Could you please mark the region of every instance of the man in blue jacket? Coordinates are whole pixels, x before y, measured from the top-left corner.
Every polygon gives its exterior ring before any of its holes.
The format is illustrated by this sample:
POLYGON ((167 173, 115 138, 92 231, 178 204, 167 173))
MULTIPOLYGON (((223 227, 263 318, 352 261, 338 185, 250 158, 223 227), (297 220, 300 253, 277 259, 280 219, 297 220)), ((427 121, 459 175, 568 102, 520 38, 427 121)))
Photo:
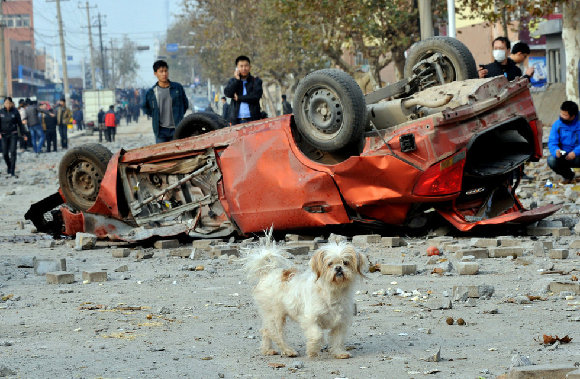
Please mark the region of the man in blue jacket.
POLYGON ((189 103, 187 97, 181 84, 169 80, 168 64, 162 60, 158 60, 153 65, 154 74, 158 80, 156 84, 147 91, 142 108, 145 114, 152 117, 152 123, 154 134, 156 139, 156 143, 167 142, 172 140, 175 132, 175 128, 182 120, 189 103))
POLYGON ((224 94, 228 97, 233 99, 231 105, 233 109, 232 115, 230 120, 232 124, 239 124, 257 120, 261 118, 260 100, 263 94, 262 81, 259 77, 255 77, 250 74, 251 65, 248 57, 243 55, 236 58, 235 62, 236 66, 234 73, 234 77, 229 80, 224 89, 224 94))
POLYGON ((580 167, 580 123, 578 115, 578 105, 572 101, 564 101, 561 106, 559 119, 554 122, 550 132, 548 144, 549 150, 551 155, 548 158, 548 166, 555 172, 564 178, 563 184, 569 184, 574 182, 575 174, 572 167, 580 167))

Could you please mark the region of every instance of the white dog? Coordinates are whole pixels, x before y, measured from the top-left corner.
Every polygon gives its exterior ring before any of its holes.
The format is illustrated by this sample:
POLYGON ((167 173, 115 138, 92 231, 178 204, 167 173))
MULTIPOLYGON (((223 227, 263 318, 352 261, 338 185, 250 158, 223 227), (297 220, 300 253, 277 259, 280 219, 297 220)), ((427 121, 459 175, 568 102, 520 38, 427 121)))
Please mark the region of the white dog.
POLYGON ((249 278, 259 280, 254 290, 254 297, 263 321, 261 352, 265 355, 274 355, 279 353, 272 348, 272 341, 281 349, 281 354, 293 358, 299 354, 286 343, 283 330, 287 316, 298 322, 307 339, 306 352, 309 357, 317 357, 323 342, 323 330, 329 330, 329 345, 331 353, 337 358, 345 359, 351 356, 345 349, 344 342, 347 329, 351 323, 354 310, 353 292, 356 279, 362 276, 368 264, 365 255, 356 252, 351 245, 344 243, 331 243, 320 248, 309 261, 311 270, 299 273, 283 255, 285 252, 271 240, 271 231, 262 245, 252 251, 245 259, 245 266, 249 278))

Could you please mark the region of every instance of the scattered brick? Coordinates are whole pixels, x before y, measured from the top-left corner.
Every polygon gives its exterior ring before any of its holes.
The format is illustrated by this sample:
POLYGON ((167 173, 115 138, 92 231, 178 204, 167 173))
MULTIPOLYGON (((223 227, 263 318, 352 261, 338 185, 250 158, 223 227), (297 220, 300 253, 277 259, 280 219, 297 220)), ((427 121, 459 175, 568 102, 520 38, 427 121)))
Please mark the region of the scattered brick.
POLYGON ((417 269, 415 264, 381 264, 380 269, 381 273, 387 275, 406 275, 415 274, 417 269))
POLYGON ((497 247, 495 248, 490 248, 489 251, 489 257, 493 258, 497 258, 514 257, 512 256, 518 257, 522 255, 524 251, 523 248, 513 247, 497 247))
POLYGON ((35 256, 20 256, 18 260, 17 267, 20 268, 34 268, 35 264, 36 258, 35 256))
MULTIPOLYGON (((224 241, 220 239, 201 239, 199 240, 194 240, 192 243, 192 247, 195 248, 208 248, 211 246, 213 246, 224 243, 224 241)), ((250 242, 254 239, 249 239, 250 242)))
POLYGON ((154 252, 152 251, 139 250, 136 255, 136 259, 140 260, 145 259, 150 259, 154 256, 154 252))
POLYGON ((485 238, 478 238, 480 239, 476 239, 472 242, 474 247, 486 248, 497 247, 499 246, 499 242, 497 239, 485 238))
POLYGON ((289 246, 291 247, 286 247, 285 250, 289 253, 293 255, 308 255, 310 252, 310 248, 307 246, 289 246))
POLYGON ((128 267, 127 265, 124 265, 120 266, 113 271, 117 272, 126 272, 128 271, 128 267))
POLYGON ((209 249, 208 253, 210 258, 219 257, 223 255, 227 255, 228 256, 233 255, 239 257, 240 254, 238 249, 227 246, 213 246, 209 249))
POLYGON ((565 227, 545 227, 529 226, 527 229, 527 234, 535 236, 546 236, 550 235, 555 236, 570 236, 571 234, 569 229, 565 227))
POLYGON ((549 253, 549 258, 554 259, 567 259, 569 253, 567 249, 551 249, 549 253))
POLYGON ((453 286, 453 295, 454 299, 461 295, 461 294, 466 293, 467 297, 472 298, 476 298, 489 299, 493 295, 494 291, 494 287, 490 285, 470 285, 466 286, 453 286))
POLYGON ((570 248, 575 249, 580 249, 580 240, 576 239, 578 240, 574 240, 569 246, 570 248))
POLYGON ((384 247, 397 247, 401 246, 401 239, 398 237, 382 237, 380 241, 381 246, 384 247))
POLYGON ((76 233, 75 242, 75 250, 79 251, 84 250, 89 250, 94 248, 96 244, 97 240, 97 236, 93 234, 87 233, 76 233))
POLYGON ((192 249, 190 248, 177 248, 179 249, 174 249, 169 252, 169 255, 175 257, 187 258, 191 256, 192 252, 192 249))
POLYGON ((94 282, 103 282, 107 281, 107 272, 105 271, 97 271, 93 272, 83 271, 82 274, 82 279, 83 281, 94 282))
POLYGON ((70 284, 74 282, 75 281, 74 274, 63 271, 57 271, 55 272, 47 272, 46 275, 47 284, 70 284))
POLYGON ((457 270, 460 275, 475 275, 478 273, 479 269, 479 264, 474 262, 460 262, 456 264, 456 266, 457 270))
POLYGON ((131 250, 127 248, 116 248, 112 250, 112 257, 117 258, 122 258, 129 257, 131 252, 131 250))
POLYGON ((482 248, 478 248, 480 249, 465 249, 455 252, 455 256, 457 259, 461 259, 465 256, 472 256, 476 259, 480 259, 489 258, 489 253, 488 249, 482 248))
POLYGON ((175 239, 170 239, 172 240, 162 240, 156 241, 153 246, 157 249, 169 249, 176 248, 180 246, 179 240, 175 239))
POLYGON ((534 256, 539 257, 544 257, 545 255, 545 248, 543 243, 541 242, 534 242, 533 247, 533 252, 534 256))
POLYGON ((498 376, 497 379, 526 379, 539 378, 562 379, 566 379, 566 374, 577 369, 572 365, 551 365, 537 365, 517 367, 513 369, 508 373, 498 376))
POLYGON ((34 263, 34 271, 36 275, 44 275, 49 272, 62 271, 66 271, 66 261, 65 257, 60 259, 36 259, 34 263))
POLYGON ((359 235, 353 236, 352 241, 353 245, 358 246, 365 246, 369 244, 375 244, 380 243, 382 238, 380 235, 373 234, 371 235, 359 235))
POLYGON ((296 241, 294 242, 290 242, 285 245, 286 248, 307 246, 311 251, 318 249, 319 245, 316 241, 296 241))
POLYGON ((572 292, 578 295, 580 295, 580 282, 566 281, 558 281, 554 282, 549 283, 549 290, 554 293, 559 294, 559 293, 564 291, 568 292, 572 292))

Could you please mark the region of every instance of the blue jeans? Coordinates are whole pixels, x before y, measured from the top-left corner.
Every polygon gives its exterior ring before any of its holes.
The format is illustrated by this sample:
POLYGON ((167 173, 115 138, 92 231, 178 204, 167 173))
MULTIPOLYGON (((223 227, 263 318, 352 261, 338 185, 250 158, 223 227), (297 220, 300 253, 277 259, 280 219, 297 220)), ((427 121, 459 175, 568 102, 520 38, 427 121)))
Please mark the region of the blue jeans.
POLYGON ((61 146, 63 149, 67 149, 68 147, 68 131, 67 126, 66 124, 62 124, 57 126, 59 127, 58 128, 61 139, 61 146))
POLYGON ((564 177, 564 179, 569 180, 574 179, 575 175, 571 168, 580 167, 580 156, 576 156, 574 160, 566 160, 565 157, 557 158, 553 156, 549 156, 547 160, 548 166, 555 172, 560 175, 564 177))
POLYGON ((175 128, 171 128, 159 127, 159 130, 157 135, 156 136, 156 143, 168 142, 173 140, 174 134, 175 132, 175 128))
POLYGON ((44 144, 45 138, 45 134, 40 124, 37 125, 29 126, 32 141, 33 149, 35 153, 40 153, 44 144))

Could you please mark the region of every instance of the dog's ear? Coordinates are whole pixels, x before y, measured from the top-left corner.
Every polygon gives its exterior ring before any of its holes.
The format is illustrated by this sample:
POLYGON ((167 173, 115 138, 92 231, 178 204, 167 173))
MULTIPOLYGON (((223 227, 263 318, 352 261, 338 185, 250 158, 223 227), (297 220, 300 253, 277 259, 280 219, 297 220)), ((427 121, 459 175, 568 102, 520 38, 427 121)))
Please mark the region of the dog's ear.
POLYGON ((312 257, 310 261, 310 265, 312 270, 316 275, 317 279, 321 277, 324 269, 324 260, 326 253, 326 251, 322 249, 319 249, 312 257))
POLYGON ((357 271, 363 278, 367 278, 366 277, 363 273, 368 271, 368 263, 367 256, 362 253, 358 252, 356 253, 357 267, 357 271))

